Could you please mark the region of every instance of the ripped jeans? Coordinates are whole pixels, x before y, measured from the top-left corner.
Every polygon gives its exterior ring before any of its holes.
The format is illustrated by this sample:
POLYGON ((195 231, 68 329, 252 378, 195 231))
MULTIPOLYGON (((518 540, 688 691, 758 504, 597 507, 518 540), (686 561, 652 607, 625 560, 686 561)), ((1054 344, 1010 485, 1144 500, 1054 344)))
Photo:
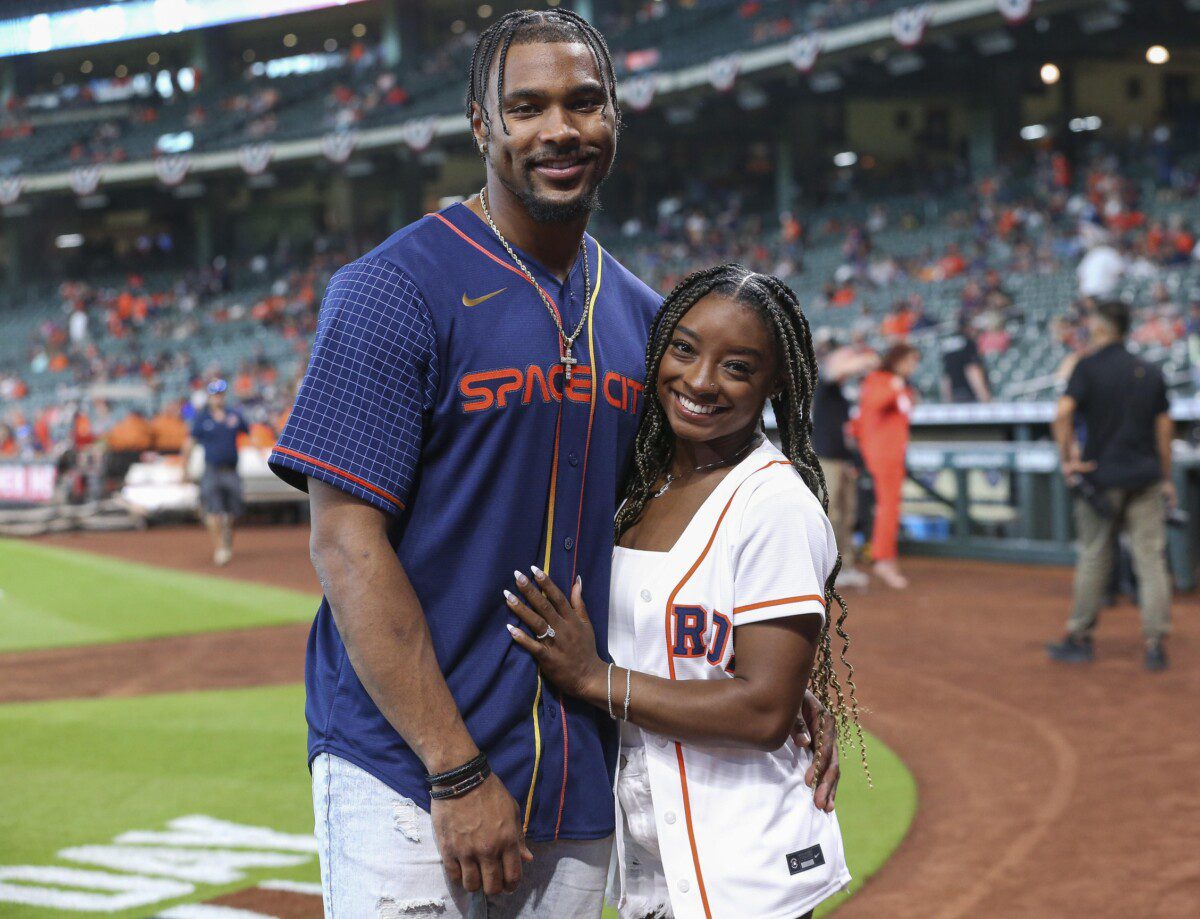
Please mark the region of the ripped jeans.
POLYGON ((600 919, 612 843, 612 839, 529 843, 535 859, 525 864, 521 885, 514 893, 488 897, 450 883, 444 873, 429 814, 357 766, 328 754, 319 754, 312 764, 313 798, 325 918, 330 919, 552 919, 600 919))

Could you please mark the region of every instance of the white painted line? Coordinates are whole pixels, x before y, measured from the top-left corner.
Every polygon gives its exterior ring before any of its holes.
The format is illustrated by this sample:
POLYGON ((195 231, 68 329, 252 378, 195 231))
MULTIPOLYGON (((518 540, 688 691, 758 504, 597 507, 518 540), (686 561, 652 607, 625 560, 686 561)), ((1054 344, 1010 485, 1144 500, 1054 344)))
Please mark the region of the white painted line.
POLYGON ((322 896, 322 886, 318 883, 304 882, 285 880, 268 880, 258 883, 259 889, 273 890, 318 896, 322 896))
POLYGON ((251 911, 209 904, 183 904, 157 914, 156 919, 275 919, 269 915, 251 911))

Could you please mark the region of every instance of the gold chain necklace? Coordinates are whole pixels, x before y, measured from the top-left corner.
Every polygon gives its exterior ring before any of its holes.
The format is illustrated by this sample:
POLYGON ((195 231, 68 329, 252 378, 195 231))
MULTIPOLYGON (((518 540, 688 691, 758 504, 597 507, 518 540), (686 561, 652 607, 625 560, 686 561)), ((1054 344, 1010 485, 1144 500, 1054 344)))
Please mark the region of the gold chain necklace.
POLYGON ((487 191, 485 186, 479 193, 481 208, 489 225, 507 252, 535 289, 554 322, 560 337, 562 354, 560 361, 565 369, 565 379, 568 383, 572 378, 573 367, 580 362, 573 355, 573 348, 586 323, 591 307, 591 286, 585 239, 581 240, 580 249, 583 265, 585 284, 584 309, 578 325, 571 334, 567 335, 557 312, 529 270, 499 230, 491 215, 487 202, 487 191))

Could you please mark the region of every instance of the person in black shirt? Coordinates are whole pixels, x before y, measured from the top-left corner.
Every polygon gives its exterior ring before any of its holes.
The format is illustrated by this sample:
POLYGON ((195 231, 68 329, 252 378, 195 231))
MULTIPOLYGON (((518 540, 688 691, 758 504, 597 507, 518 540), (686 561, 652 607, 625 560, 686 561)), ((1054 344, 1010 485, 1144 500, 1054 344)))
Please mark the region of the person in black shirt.
POLYGON ((1095 350, 1078 362, 1060 399, 1053 429, 1060 452, 1063 474, 1076 494, 1075 512, 1079 551, 1075 574, 1074 601, 1064 641, 1046 646, 1052 660, 1083 663, 1093 659, 1092 635, 1110 578, 1116 532, 1122 529, 1129 534, 1138 582, 1147 670, 1163 670, 1168 664, 1163 644, 1170 627, 1170 587, 1166 561, 1166 511, 1176 502, 1171 473, 1173 427, 1164 379, 1159 369, 1129 353, 1123 344, 1131 322, 1128 307, 1117 300, 1097 303, 1088 321, 1095 350), (1075 434, 1077 417, 1082 416, 1084 435, 1082 448, 1075 434))
POLYGON ((942 359, 942 372, 940 387, 943 401, 956 403, 987 402, 991 400, 991 393, 984 363, 976 345, 974 331, 968 321, 964 320, 959 323, 957 334, 948 336, 941 341, 942 359))
POLYGON ((821 464, 829 496, 828 514, 844 564, 838 583, 862 588, 869 583, 868 575, 855 567, 854 531, 857 517, 858 459, 846 432, 852 405, 843 390, 843 384, 877 368, 879 357, 860 342, 843 347, 831 338, 818 345, 819 381, 814 391, 812 444, 821 464))

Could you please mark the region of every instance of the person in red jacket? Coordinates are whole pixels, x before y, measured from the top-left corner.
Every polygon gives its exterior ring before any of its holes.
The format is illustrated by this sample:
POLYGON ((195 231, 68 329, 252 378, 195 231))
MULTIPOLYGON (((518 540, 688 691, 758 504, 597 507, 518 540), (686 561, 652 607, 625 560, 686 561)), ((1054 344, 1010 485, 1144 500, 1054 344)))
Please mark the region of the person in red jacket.
POLYGON ((854 428, 861 453, 874 484, 875 500, 874 524, 871 543, 875 574, 890 587, 903 590, 909 584, 899 570, 897 546, 902 487, 905 475, 905 459, 909 436, 910 415, 915 399, 909 380, 919 364, 921 353, 913 346, 904 342, 893 345, 884 355, 879 368, 866 376, 861 390, 859 414, 854 428))

